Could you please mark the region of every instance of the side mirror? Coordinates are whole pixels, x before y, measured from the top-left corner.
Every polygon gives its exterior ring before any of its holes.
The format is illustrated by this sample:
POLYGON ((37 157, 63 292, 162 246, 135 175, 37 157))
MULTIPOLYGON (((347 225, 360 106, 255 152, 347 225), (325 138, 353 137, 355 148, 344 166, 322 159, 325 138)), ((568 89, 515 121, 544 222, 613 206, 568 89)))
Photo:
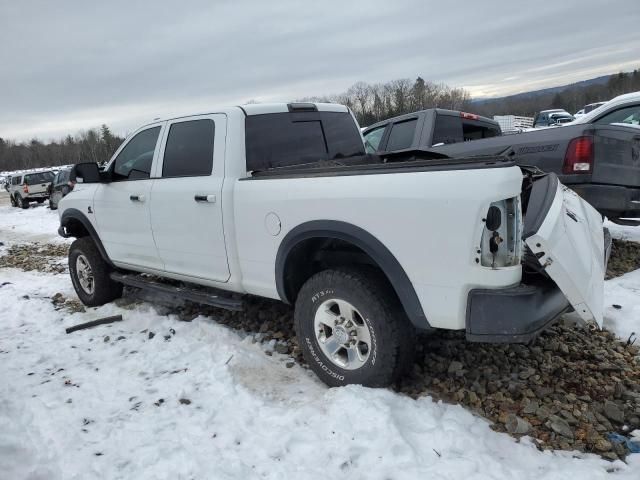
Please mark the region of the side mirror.
POLYGON ((97 164, 93 162, 87 162, 76 164, 73 168, 72 177, 75 177, 78 183, 100 183, 103 181, 102 179, 100 170, 97 164))

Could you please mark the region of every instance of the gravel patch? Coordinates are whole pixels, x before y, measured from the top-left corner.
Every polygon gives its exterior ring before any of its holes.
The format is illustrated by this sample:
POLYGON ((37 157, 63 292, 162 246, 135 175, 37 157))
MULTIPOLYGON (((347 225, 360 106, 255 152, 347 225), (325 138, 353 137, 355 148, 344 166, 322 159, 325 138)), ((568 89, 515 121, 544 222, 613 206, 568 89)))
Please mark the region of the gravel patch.
POLYGON ((613 239, 612 248, 605 279, 608 279, 620 276, 633 270, 640 269, 640 243, 613 239))
POLYGON ((17 268, 26 271, 38 271, 46 273, 63 273, 68 272, 67 258, 69 245, 63 244, 52 244, 31 243, 27 244, 17 244, 9 246, 5 254, 0 257, 0 267, 17 268))

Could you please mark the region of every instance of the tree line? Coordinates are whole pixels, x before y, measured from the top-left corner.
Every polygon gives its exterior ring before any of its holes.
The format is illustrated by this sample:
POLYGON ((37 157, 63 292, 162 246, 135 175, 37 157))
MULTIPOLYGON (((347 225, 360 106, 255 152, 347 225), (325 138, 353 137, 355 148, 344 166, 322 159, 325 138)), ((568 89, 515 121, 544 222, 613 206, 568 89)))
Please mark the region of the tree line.
POLYGON ((496 99, 474 102, 471 107, 472 111, 480 115, 492 117, 494 115, 517 115, 533 117, 538 111, 554 108, 561 108, 573 114, 580 110, 587 104, 610 100, 619 95, 636 91, 640 91, 640 69, 632 72, 613 74, 604 82, 600 83, 572 85, 560 91, 552 92, 543 92, 539 94, 531 94, 515 95, 496 99))
POLYGON ((108 160, 125 139, 112 133, 108 125, 103 125, 98 129, 90 129, 74 135, 68 135, 61 140, 44 143, 37 139, 20 143, 10 140, 6 140, 0 137, 0 171, 9 171, 58 166, 88 161, 102 162, 108 160))
MULTIPOLYGON (((445 84, 426 81, 421 77, 414 79, 399 79, 387 82, 372 84, 364 82, 357 82, 344 92, 339 94, 303 98, 297 101, 334 102, 344 104, 351 108, 361 126, 366 126, 391 117, 423 109, 438 108, 467 111, 489 117, 508 114, 530 116, 541 110, 552 108, 563 108, 573 114, 588 103, 608 100, 621 94, 640 90, 640 70, 612 75, 603 83, 574 85, 560 91, 517 95, 495 99, 473 101, 468 91, 463 88, 452 87, 445 84)), ((124 139, 112 133, 107 124, 100 127, 83 131, 74 136, 70 135, 61 140, 44 143, 36 139, 20 143, 0 138, 0 171, 7 171, 72 164, 84 161, 102 162, 109 159, 124 139)))
POLYGON ((443 83, 436 83, 417 77, 415 81, 408 79, 399 79, 383 83, 371 84, 362 81, 354 84, 347 91, 340 94, 304 98, 298 101, 333 102, 347 105, 354 113, 361 126, 366 126, 391 117, 429 108, 441 108, 455 110, 464 110, 470 105, 471 99, 470 93, 463 88, 451 87, 443 83))

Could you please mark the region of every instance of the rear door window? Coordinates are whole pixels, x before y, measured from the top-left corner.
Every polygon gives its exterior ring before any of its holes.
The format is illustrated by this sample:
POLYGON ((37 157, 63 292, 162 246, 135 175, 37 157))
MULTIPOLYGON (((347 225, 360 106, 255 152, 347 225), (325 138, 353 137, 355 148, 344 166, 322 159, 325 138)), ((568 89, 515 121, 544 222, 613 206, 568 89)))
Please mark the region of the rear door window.
POLYGON ((411 119, 399 122, 392 125, 387 143, 386 150, 391 151, 406 149, 412 147, 418 118, 411 119))
POLYGON ((132 138, 118 155, 115 160, 113 170, 114 176, 114 180, 136 180, 149 178, 155 149, 160 131, 161 126, 158 126, 141 131, 132 138))
POLYGON ((212 119, 202 119, 171 124, 165 149, 162 171, 162 177, 206 176, 211 175, 213 163, 215 125, 212 119))
POLYGON ((349 113, 333 112, 294 112, 252 115, 246 117, 246 151, 247 171, 258 171, 274 168, 308 164, 360 155, 364 154, 362 138, 353 119, 349 113))
POLYGON ((384 133, 386 125, 374 129, 366 133, 364 136, 366 152, 369 153, 375 153, 378 149, 384 133))

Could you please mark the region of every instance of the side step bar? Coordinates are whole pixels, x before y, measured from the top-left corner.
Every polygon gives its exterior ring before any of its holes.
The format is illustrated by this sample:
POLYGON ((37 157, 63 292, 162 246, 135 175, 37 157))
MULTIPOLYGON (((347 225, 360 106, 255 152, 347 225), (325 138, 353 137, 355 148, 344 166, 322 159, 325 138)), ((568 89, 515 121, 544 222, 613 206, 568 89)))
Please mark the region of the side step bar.
POLYGON ((110 273, 111 280, 133 287, 165 294, 175 297, 190 301, 194 303, 203 304, 234 311, 242 311, 244 308, 242 300, 223 296, 216 293, 209 293, 203 290, 186 287, 178 287, 166 284, 156 281, 134 274, 124 274, 117 272, 110 273))

